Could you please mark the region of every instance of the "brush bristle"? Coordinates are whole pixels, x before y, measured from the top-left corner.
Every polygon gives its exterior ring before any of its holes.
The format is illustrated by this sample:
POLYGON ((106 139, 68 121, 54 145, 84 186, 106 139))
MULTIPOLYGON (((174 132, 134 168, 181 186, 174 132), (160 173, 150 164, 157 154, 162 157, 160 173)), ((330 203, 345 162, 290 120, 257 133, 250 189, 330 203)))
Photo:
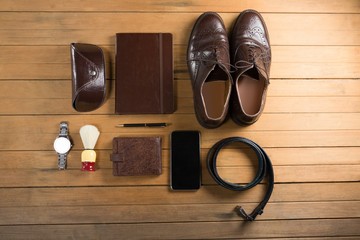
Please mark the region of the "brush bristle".
POLYGON ((94 149, 96 143, 100 134, 99 130, 94 126, 92 125, 86 125, 80 128, 80 135, 85 149, 94 149))

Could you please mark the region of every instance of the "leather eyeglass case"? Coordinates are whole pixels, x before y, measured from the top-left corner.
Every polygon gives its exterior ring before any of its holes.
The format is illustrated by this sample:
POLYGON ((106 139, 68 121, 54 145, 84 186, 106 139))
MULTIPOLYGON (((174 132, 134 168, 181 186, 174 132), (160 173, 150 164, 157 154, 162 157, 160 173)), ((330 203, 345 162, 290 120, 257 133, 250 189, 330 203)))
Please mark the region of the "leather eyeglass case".
POLYGON ((95 45, 80 43, 71 43, 70 45, 72 76, 72 105, 75 110, 79 112, 85 112, 92 111, 100 107, 105 102, 106 89, 105 66, 104 54, 101 48, 95 45))

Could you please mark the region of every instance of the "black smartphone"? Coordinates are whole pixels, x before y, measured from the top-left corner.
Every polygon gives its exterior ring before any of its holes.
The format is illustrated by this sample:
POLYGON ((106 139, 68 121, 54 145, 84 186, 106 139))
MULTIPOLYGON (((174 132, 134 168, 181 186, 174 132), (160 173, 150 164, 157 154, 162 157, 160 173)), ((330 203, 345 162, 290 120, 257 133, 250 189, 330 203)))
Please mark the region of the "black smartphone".
POLYGON ((170 140, 171 142, 170 165, 171 170, 170 173, 170 183, 171 189, 176 190, 196 190, 200 188, 201 182, 201 174, 200 151, 200 132, 196 131, 172 131, 170 140))

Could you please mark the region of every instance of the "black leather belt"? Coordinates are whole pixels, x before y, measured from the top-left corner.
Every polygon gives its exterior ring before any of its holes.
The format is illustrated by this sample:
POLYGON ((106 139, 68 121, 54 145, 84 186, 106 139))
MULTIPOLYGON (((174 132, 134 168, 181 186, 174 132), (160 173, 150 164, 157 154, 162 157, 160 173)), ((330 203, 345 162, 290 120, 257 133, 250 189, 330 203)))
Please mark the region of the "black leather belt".
POLYGON ((268 187, 265 195, 263 199, 255 209, 250 213, 252 214, 247 214, 244 209, 240 206, 236 206, 235 211, 243 218, 248 221, 253 221, 259 214, 261 215, 272 193, 274 184, 274 174, 272 166, 270 159, 266 153, 259 145, 252 141, 248 139, 240 137, 231 137, 219 141, 210 149, 207 158, 207 166, 210 173, 214 180, 220 185, 225 188, 236 191, 243 191, 251 188, 255 186, 263 180, 267 175, 268 179, 268 187), (249 146, 256 153, 258 160, 258 168, 257 173, 253 180, 249 183, 245 185, 241 185, 225 181, 218 175, 216 163, 218 154, 222 148, 230 144, 236 142, 240 142, 245 144, 249 146))

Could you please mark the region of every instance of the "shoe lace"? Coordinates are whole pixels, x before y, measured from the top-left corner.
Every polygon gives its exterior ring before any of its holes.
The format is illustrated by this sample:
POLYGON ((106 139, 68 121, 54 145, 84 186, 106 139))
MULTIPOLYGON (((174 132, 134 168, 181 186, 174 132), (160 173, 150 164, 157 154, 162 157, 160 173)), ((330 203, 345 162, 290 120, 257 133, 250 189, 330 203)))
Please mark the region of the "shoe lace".
POLYGON ((254 39, 248 39, 252 41, 243 41, 243 43, 238 46, 235 52, 235 56, 241 46, 246 45, 247 49, 248 60, 238 60, 233 64, 222 62, 219 58, 220 53, 222 47, 227 49, 222 49, 223 50, 228 51, 229 50, 225 47, 221 45, 215 46, 211 46, 207 48, 200 51, 195 51, 189 59, 187 59, 187 62, 194 61, 200 61, 210 65, 216 64, 220 63, 229 69, 230 73, 234 73, 238 70, 245 69, 255 66, 261 70, 267 72, 266 66, 271 62, 270 55, 270 49, 264 48, 260 43, 254 43, 254 39), (265 63, 264 68, 256 64, 256 62, 261 59, 265 63), (205 52, 209 52, 212 54, 205 54, 205 52))
POLYGON ((223 62, 220 57, 220 53, 224 52, 228 53, 228 48, 220 44, 221 45, 215 46, 211 46, 207 48, 200 51, 193 51, 195 52, 191 54, 191 57, 187 59, 187 62, 195 61, 199 61, 203 62, 208 65, 219 64, 223 65, 224 66, 229 69, 230 73, 234 72, 236 70, 232 70, 232 68, 235 69, 235 66, 229 63, 223 62), (206 54, 205 52, 210 52, 210 54, 206 54))
POLYGON ((246 37, 242 42, 244 43, 239 44, 235 52, 235 57, 237 53, 239 49, 239 48, 245 45, 247 50, 247 54, 248 60, 239 60, 234 63, 234 66, 236 70, 240 69, 246 69, 255 66, 261 70, 267 73, 267 69, 268 63, 272 62, 271 61, 270 54, 270 49, 264 47, 259 43, 250 38, 248 39, 252 41, 247 41, 246 37), (258 60, 262 60, 264 64, 265 69, 257 64, 256 64, 258 60))

